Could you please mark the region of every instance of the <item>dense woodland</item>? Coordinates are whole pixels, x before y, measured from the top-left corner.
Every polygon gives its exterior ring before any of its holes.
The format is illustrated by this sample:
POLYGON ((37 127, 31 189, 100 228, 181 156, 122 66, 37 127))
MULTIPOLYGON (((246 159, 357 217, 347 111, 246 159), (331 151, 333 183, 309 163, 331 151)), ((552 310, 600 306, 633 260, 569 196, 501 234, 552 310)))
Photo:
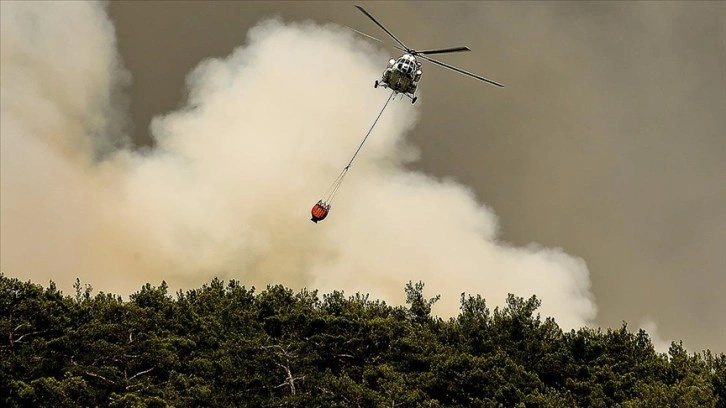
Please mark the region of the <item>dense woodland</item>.
POLYGON ((0 275, 0 406, 103 407, 270 407, 275 406, 354 407, 726 407, 726 355, 709 352, 689 353, 681 344, 673 342, 667 355, 657 353, 645 331, 630 332, 625 324, 617 330, 582 329, 565 333, 552 318, 542 320, 537 312, 539 299, 508 296, 505 307, 490 310, 482 297, 462 295, 460 315, 446 321, 431 315, 431 308, 438 298, 425 298, 422 283, 409 283, 405 288, 407 306, 394 307, 360 294, 348 296, 338 291, 320 296, 315 290, 296 292, 282 286, 271 286, 259 292, 236 281, 225 283, 216 279, 198 289, 169 294, 165 282, 157 287, 147 284, 125 301, 118 295, 92 293, 92 288, 77 281, 75 296, 63 295, 52 282, 48 287, 0 275))

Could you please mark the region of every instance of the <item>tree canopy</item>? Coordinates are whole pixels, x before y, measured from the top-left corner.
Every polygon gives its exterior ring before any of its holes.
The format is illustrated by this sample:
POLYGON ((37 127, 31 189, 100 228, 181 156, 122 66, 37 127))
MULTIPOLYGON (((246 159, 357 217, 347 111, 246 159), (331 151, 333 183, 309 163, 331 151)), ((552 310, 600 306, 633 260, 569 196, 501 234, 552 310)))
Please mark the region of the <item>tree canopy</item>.
POLYGON ((317 291, 295 291, 276 284, 258 292, 233 280, 226 283, 217 278, 197 289, 169 294, 167 284, 145 285, 125 301, 118 295, 96 293, 76 280, 74 297, 62 294, 52 281, 48 287, 0 275, 0 405, 11 407, 165 407, 169 406, 240 407, 316 406, 325 407, 662 407, 670 406, 726 408, 726 356, 708 351, 689 353, 681 343, 673 342, 668 353, 657 353, 646 331, 631 332, 625 323, 619 329, 581 329, 564 332, 551 317, 543 320, 537 312, 541 302, 534 296, 528 299, 509 295, 505 307, 490 309, 482 297, 462 294, 460 315, 446 320, 433 316, 430 310, 439 297, 425 298, 423 282, 406 284, 407 305, 394 307, 361 293, 350 295, 337 291, 319 296, 317 291))

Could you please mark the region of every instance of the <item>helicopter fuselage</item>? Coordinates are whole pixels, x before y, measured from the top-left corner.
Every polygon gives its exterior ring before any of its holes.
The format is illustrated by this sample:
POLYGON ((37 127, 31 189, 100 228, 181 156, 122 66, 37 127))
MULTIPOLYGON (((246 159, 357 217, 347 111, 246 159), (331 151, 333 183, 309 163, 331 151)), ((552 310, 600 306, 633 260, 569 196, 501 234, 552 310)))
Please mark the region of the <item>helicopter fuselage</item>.
POLYGON ((410 98, 415 102, 415 94, 417 87, 422 75, 421 65, 412 54, 404 54, 396 60, 392 59, 390 60, 386 69, 383 73, 381 82, 376 81, 376 87, 380 85, 385 88, 389 88, 395 92, 404 94, 410 98))
MULTIPOLYGON (((374 88, 381 85, 385 88, 390 88, 396 93, 401 93, 411 98, 412 103, 415 103, 417 98, 415 94, 417 86, 422 74, 421 67, 421 62, 417 61, 416 57, 442 67, 496 86, 502 87, 504 85, 437 60, 430 55, 467 51, 471 51, 467 46, 422 50, 416 50, 408 47, 361 6, 357 5, 355 7, 364 14, 395 41, 398 45, 393 46, 398 49, 406 52, 396 60, 391 59, 382 77, 382 81, 375 80, 374 88)), ((364 33, 354 30, 360 34, 375 40, 379 40, 364 33)))

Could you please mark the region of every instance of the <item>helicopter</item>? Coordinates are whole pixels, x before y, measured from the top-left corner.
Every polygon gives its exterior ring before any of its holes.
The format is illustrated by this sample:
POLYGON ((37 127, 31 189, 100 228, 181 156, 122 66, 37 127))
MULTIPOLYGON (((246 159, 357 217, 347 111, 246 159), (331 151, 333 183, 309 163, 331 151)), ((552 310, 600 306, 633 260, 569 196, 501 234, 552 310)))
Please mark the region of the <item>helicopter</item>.
MULTIPOLYGON (((431 58, 428 55, 467 51, 471 51, 468 47, 462 46, 449 48, 418 51, 408 47, 402 42, 361 6, 355 5, 358 9, 368 17, 394 40, 399 45, 392 45, 405 53, 396 59, 390 59, 380 81, 376 80, 374 84, 375 88, 381 87, 390 89, 396 93, 400 93, 410 98, 413 105, 417 100, 416 91, 422 76, 421 62, 417 60, 417 57, 437 65, 491 84, 500 87, 505 86, 499 83, 431 58)), ((374 40, 381 41, 360 31, 353 30, 374 40)))

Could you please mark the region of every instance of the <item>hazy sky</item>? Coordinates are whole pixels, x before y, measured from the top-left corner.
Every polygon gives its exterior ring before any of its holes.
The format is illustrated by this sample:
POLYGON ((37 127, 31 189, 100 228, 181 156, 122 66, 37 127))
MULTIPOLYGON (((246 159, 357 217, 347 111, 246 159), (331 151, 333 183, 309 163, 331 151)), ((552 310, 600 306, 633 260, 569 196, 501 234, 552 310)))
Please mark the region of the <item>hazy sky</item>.
MULTIPOLYGON (((618 327, 625 320, 633 327, 657 325, 660 338, 684 340, 688 348, 726 351, 726 141, 726 74, 726 4, 717 2, 263 2, 111 2, 109 12, 122 62, 132 76, 126 91, 133 128, 131 137, 137 146, 153 145, 150 121, 186 105, 187 77, 206 57, 226 58, 238 47, 251 43, 247 32, 264 18, 279 16, 285 21, 344 24, 386 41, 386 45, 369 41, 381 58, 375 69, 350 67, 350 84, 298 74, 292 57, 278 74, 294 79, 283 89, 271 82, 268 94, 261 88, 259 100, 280 100, 280 107, 268 121, 296 120, 289 103, 296 100, 296 79, 319 88, 319 95, 366 109, 377 104, 369 100, 386 92, 371 88, 389 58, 399 55, 383 32, 352 6, 360 3, 410 47, 420 49, 467 45, 473 52, 443 56, 439 59, 505 84, 505 88, 497 88, 425 63, 419 99, 414 108, 404 99, 386 115, 399 115, 403 123, 389 123, 395 145, 402 136, 421 155, 417 161, 403 160, 400 165, 438 178, 449 179, 471 188, 478 203, 489 208, 486 216, 462 219, 474 222, 497 218, 499 238, 521 249, 530 246, 532 259, 541 260, 536 248, 556 248, 585 261, 597 310, 596 324, 618 327)), ((278 52, 308 61, 338 58, 304 42, 280 42, 278 52)), ((390 182, 371 169, 371 179, 381 183, 381 198, 399 197, 401 206, 419 190, 386 191, 413 183, 390 182)), ((566 258, 554 270, 567 272, 565 281, 582 292, 581 270, 566 258)), ((584 309, 572 313, 572 321, 587 320, 590 312, 585 293, 563 304, 584 309)), ((451 198, 452 208, 441 207, 433 217, 457 219, 449 211, 460 210, 469 214, 468 200, 451 198)), ((129 179, 158 175, 161 162, 146 162, 129 179)), ((360 128, 345 130, 363 135, 375 109, 350 121, 360 128)), ((322 115, 312 120, 328 131, 348 117, 328 118, 322 115)), ((173 117, 157 127, 173 133, 174 148, 185 138, 176 134, 173 117)), ((373 144, 367 152, 373 156, 398 149, 373 144)), ((500 285, 509 278, 494 276, 481 287, 500 285)), ((423 194, 420 198, 447 204, 447 198, 423 194)), ((436 278, 429 278, 427 290, 437 290, 436 278)), ((440 271, 456 281, 457 269, 440 271)), ((7 176, 3 172, 3 194, 10 190, 7 176)), ((182 177, 172 167, 162 173, 182 177)), ((10 226, 3 220, 3 242, 10 226)), ((402 242, 408 237, 403 233, 392 242, 402 242)), ((3 143, 8 128, 3 117, 3 143)), ((320 277, 301 281, 320 283, 320 277)), ((363 254, 347 254, 352 261, 363 254)), ((163 194, 144 190, 138 194, 163 194)), ((442 186, 441 196, 451 193, 442 186)))
MULTIPOLYGON (((715 2, 356 2, 204 2, 114 2, 111 6, 123 58, 134 77, 131 105, 138 141, 146 140, 148 119, 180 104, 185 76, 203 57, 224 55, 244 42, 247 30, 262 18, 278 15, 286 20, 344 24, 386 41, 389 55, 398 55, 387 36, 352 5, 361 4, 409 47, 425 48, 467 45, 473 52, 443 56, 439 59, 506 84, 501 90, 425 63, 420 102, 421 118, 410 136, 422 153, 417 166, 430 174, 452 177, 469 186, 499 217, 504 238, 518 245, 533 243, 560 247, 588 262, 601 324, 617 326, 624 320, 635 326, 646 318, 657 322, 663 338, 682 338, 694 347, 726 348, 726 155, 726 4, 715 2)), ((353 100, 359 91, 352 88, 338 90, 353 100)))

